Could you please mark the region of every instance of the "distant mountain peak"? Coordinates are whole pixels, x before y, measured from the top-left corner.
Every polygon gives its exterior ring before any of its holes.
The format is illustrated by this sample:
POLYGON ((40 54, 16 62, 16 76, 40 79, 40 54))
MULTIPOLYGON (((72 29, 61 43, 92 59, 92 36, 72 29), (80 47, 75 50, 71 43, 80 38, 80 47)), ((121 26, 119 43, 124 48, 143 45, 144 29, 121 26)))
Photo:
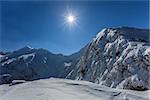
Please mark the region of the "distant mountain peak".
POLYGON ((18 50, 21 51, 28 51, 33 49, 33 48, 29 46, 26 46, 18 50))
POLYGON ((32 47, 27 45, 27 46, 24 47, 24 49, 34 49, 32 47))

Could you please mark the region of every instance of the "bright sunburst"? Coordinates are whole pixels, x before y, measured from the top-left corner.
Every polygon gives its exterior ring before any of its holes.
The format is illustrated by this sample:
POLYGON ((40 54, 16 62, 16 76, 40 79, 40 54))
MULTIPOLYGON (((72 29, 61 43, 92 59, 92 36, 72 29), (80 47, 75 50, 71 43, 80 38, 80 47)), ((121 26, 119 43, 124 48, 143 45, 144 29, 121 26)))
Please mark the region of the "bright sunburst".
POLYGON ((65 13, 64 14, 64 24, 66 27, 67 28, 71 29, 76 26, 77 26, 78 18, 77 19, 77 14, 73 9, 69 8, 67 8, 65 13))

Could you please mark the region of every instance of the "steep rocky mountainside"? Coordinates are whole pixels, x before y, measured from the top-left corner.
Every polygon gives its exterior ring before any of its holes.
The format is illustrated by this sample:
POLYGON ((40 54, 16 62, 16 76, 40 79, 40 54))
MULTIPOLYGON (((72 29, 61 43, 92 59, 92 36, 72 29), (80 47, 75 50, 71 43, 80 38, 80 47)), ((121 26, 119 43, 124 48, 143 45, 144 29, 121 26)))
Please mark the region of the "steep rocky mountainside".
POLYGON ((110 28, 104 29, 100 32, 98 34, 88 45, 84 55, 80 58, 79 62, 78 62, 73 70, 68 74, 66 78, 81 80, 85 80, 93 82, 111 87, 118 88, 122 88, 140 90, 144 90, 149 89, 149 82, 150 62, 150 55, 149 34, 149 30, 140 29, 125 27, 120 27, 118 28, 110 28))
POLYGON ((83 49, 80 50, 80 51, 69 56, 65 56, 61 54, 53 54, 50 52, 44 49, 34 49, 28 46, 13 52, 7 53, 2 53, 1 51, 0 64, 0 84, 10 82, 15 79, 32 80, 38 79, 51 77, 55 77, 64 78, 73 68, 76 64, 76 63, 79 59, 80 55, 82 55, 83 51, 83 49))

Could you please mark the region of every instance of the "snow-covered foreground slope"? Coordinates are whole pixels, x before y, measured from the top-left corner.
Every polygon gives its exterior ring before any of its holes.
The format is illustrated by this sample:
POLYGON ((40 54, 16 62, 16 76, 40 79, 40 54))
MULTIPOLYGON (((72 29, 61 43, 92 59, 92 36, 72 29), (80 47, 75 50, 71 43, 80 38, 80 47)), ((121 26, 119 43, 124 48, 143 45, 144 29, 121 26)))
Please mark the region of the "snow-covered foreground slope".
POLYGON ((28 82, 21 84, 9 86, 7 85, 0 85, 0 100, 147 100, 149 99, 148 94, 150 93, 149 89, 148 91, 135 91, 129 90, 113 89, 108 87, 100 86, 100 85, 89 82, 83 81, 77 81, 62 79, 58 79, 53 78, 49 79, 45 79, 34 81, 28 82))

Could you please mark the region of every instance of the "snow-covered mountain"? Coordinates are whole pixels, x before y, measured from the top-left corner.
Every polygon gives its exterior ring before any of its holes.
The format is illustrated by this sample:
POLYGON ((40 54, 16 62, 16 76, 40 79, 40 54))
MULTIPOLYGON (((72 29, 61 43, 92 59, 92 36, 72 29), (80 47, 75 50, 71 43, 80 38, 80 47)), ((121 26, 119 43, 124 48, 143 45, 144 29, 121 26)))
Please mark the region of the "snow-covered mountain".
POLYGON ((16 51, 7 53, 0 53, 0 83, 9 83, 15 79, 32 80, 51 77, 64 78, 89 81, 100 84, 115 88, 122 88, 138 90, 145 90, 149 89, 149 82, 150 60, 150 54, 149 33, 150 31, 145 29, 141 29, 126 27, 119 27, 117 28, 107 28, 100 31, 94 39, 82 49, 80 51, 69 56, 65 56, 61 54, 54 54, 44 49, 35 49, 28 46, 16 51))
POLYGON ((65 56, 61 54, 53 54, 50 52, 44 49, 35 49, 28 46, 27 46, 23 48, 6 54, 7 53, 1 53, 0 62, 0 84, 9 82, 8 83, 15 79, 32 80, 38 79, 51 77, 55 77, 64 78, 73 68, 73 67, 75 64, 79 59, 80 55, 82 55, 83 49, 82 49, 78 52, 69 56, 65 56))
POLYGON ((108 28, 104 29, 97 34, 97 35, 88 45, 84 55, 81 58, 72 71, 68 74, 66 78, 81 80, 85 80, 93 82, 111 87, 118 88, 122 88, 140 90, 144 90, 149 89, 149 85, 150 77, 149 79, 150 65, 150 55, 149 34, 150 30, 132 28, 126 27, 119 27, 117 28, 108 28))
POLYGON ((119 89, 115 89, 107 87, 101 86, 100 85, 85 81, 77 81, 73 80, 59 79, 52 78, 50 79, 44 79, 33 81, 27 82, 22 84, 12 85, 11 86, 7 85, 0 85, 0 100, 149 100, 149 96, 150 90, 146 91, 136 91, 119 89))

